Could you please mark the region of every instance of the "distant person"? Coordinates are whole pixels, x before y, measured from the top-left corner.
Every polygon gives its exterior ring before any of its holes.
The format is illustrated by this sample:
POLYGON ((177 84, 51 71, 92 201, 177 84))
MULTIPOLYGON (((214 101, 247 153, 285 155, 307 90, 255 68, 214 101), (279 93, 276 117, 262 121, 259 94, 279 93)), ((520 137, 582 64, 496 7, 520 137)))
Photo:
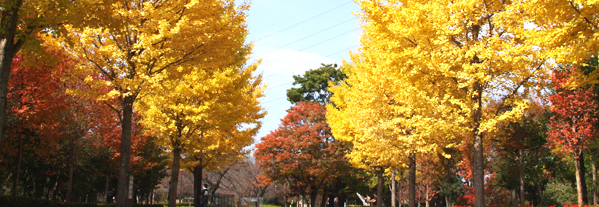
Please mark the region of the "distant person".
POLYGON ((335 205, 334 201, 336 196, 333 194, 332 190, 329 190, 328 194, 327 203, 327 207, 335 207, 335 205))
POLYGON ((338 203, 339 203, 338 197, 335 197, 334 200, 334 207, 338 207, 338 203))
POLYGON ((378 198, 376 194, 374 194, 374 197, 367 202, 369 202, 371 206, 376 205, 377 200, 378 198))
POLYGON ((208 185, 207 184, 203 184, 201 192, 201 198, 200 205, 201 207, 205 207, 207 205, 209 193, 208 189, 208 185))

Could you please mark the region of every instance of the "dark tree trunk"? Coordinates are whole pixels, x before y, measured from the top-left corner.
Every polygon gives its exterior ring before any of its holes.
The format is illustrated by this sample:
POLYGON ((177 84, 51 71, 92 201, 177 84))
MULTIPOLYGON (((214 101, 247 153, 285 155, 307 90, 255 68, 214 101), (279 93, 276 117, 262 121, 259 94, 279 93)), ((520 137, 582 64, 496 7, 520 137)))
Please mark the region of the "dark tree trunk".
POLYGON ((377 174, 378 181, 377 182, 377 197, 376 201, 377 207, 382 207, 383 201, 382 197, 383 191, 384 180, 383 177, 384 168, 380 167, 382 168, 378 169, 377 174))
POLYGON ((409 174, 408 177, 408 193, 409 207, 416 207, 416 192, 415 188, 416 184, 416 157, 415 153, 410 153, 408 159, 409 174))
POLYGON ((310 194, 310 207, 316 207, 316 200, 318 193, 318 189, 312 188, 312 192, 310 194))
POLYGON ((396 171, 395 168, 392 172, 392 177, 391 182, 392 180, 391 195, 391 206, 394 207, 396 206, 396 181, 395 179, 396 175, 396 171))
POLYGON ((6 21, 0 22, 7 25, 1 28, 4 32, 0 33, 0 148, 2 147, 1 143, 3 135, 4 126, 6 122, 6 112, 7 102, 8 84, 10 76, 10 71, 12 64, 12 60, 23 44, 23 40, 19 40, 15 43, 16 32, 18 21, 18 12, 23 4, 22 0, 16 0, 12 6, 12 8, 4 8, 2 14, 2 19, 6 21))
POLYGON ((69 203, 71 202, 72 196, 73 173, 74 166, 75 148, 75 143, 76 135, 71 136, 70 145, 69 166, 69 171, 68 176, 67 189, 66 202, 69 203))
POLYGON ((484 177, 484 157, 483 150, 484 146, 483 142, 483 138, 479 130, 480 124, 480 120, 482 116, 482 88, 481 83, 476 83, 474 87, 475 95, 473 98, 473 102, 475 103, 475 107, 473 117, 473 136, 474 140, 473 147, 474 152, 473 155, 473 176, 474 194, 475 198, 474 207, 485 207, 484 177))
POLYGON ((169 185, 168 207, 174 207, 176 206, 177 194, 178 181, 179 177, 180 165, 181 156, 180 158, 181 150, 179 147, 175 147, 175 149, 173 149, 173 165, 171 169, 171 179, 169 185))
POLYGON ((123 110, 123 117, 121 125, 122 129, 121 142, 121 153, 119 169, 117 189, 116 203, 116 207, 128 207, 128 195, 129 173, 130 168, 131 146, 132 125, 133 103, 135 98, 131 96, 123 97, 122 104, 123 110))
MULTIPOLYGON (((202 193, 202 188, 203 168, 203 150, 200 150, 199 160, 199 164, 196 167, 194 171, 194 207, 199 207, 206 206, 204 197, 202 193)), ((203 131, 201 131, 200 134, 200 142, 203 141, 204 135, 203 131)))
POLYGON ((581 151, 580 156, 580 167, 582 183, 582 187, 583 201, 586 205, 587 204, 589 203, 588 197, 588 193, 586 181, 586 169, 584 157, 584 151, 581 151))
POLYGON ((442 157, 443 160, 445 160, 445 168, 446 180, 447 184, 449 187, 448 191, 445 197, 446 203, 446 207, 450 207, 454 205, 452 205, 452 201, 453 193, 452 195, 453 189, 451 188, 453 180, 451 172, 452 164, 451 159, 449 158, 442 157))
POLYGON ((520 205, 523 206, 525 205, 525 194, 524 177, 524 160, 523 162, 524 157, 523 154, 522 149, 519 149, 519 173, 520 191, 520 205))
POLYGON ((328 194, 328 190, 325 189, 323 192, 322 197, 321 195, 321 200, 320 205, 321 207, 325 207, 329 205, 327 205, 328 194))
POLYGON ((577 201, 579 206, 584 206, 585 202, 586 186, 584 174, 584 165, 582 162, 584 161, 583 156, 582 150, 578 151, 580 152, 575 152, 574 158, 575 170, 576 179, 577 191, 577 201))
POLYGON ((17 196, 18 186, 20 174, 20 168, 22 160, 22 155, 23 141, 21 137, 19 140, 18 153, 17 164, 15 172, 15 176, 13 182, 12 196, 17 196))
POLYGON ((203 201, 202 188, 202 178, 203 166, 202 168, 203 162, 203 152, 204 151, 200 150, 200 154, 199 161, 198 165, 194 167, 194 207, 201 207, 202 201, 203 201))
MULTIPOLYGON (((592 166, 592 170, 593 188, 593 206, 596 206, 597 204, 597 182, 596 177, 597 171, 595 161, 595 159, 593 159, 592 166)), ((595 156, 594 154, 593 157, 595 156)))
POLYGON ((108 203, 108 195, 109 185, 110 177, 111 176, 107 175, 105 181, 105 185, 104 198, 104 202, 107 203, 108 203))

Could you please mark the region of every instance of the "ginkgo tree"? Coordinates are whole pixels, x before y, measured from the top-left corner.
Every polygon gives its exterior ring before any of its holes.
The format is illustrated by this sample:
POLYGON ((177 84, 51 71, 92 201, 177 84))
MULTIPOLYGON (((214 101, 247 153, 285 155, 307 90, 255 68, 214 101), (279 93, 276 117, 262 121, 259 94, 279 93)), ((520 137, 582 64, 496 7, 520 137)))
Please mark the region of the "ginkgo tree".
MULTIPOLYGON (((144 118, 142 122, 149 132, 158 138, 160 144, 172 151, 173 163, 171 170, 171 181, 169 193, 169 205, 174 206, 177 193, 178 174, 181 168, 181 155, 185 154, 187 158, 185 166, 194 161, 193 168, 201 172, 203 166, 201 160, 205 150, 224 155, 236 155, 245 147, 252 143, 252 137, 260 127, 260 120, 265 114, 259 104, 258 98, 262 96, 261 76, 253 76, 252 74, 257 68, 257 64, 253 64, 247 67, 243 67, 249 48, 241 48, 246 51, 239 53, 240 58, 229 67, 221 68, 195 68, 189 73, 179 79, 165 78, 158 84, 151 86, 151 92, 140 100, 140 108, 144 118)), ((200 173, 198 180, 202 179, 200 173)), ((170 75, 166 73, 162 75, 170 75)))
MULTIPOLYGON (((514 36, 524 29, 524 22, 514 18, 518 11, 507 9, 513 2, 468 0, 456 1, 439 0, 429 1, 418 0, 397 2, 365 1, 358 1, 362 11, 359 15, 364 30, 359 51, 352 59, 357 65, 356 73, 364 74, 353 83, 347 84, 356 90, 347 93, 366 93, 343 99, 356 102, 358 96, 365 99, 352 114, 365 117, 365 121, 383 120, 375 113, 357 110, 359 108, 379 109, 390 115, 388 128, 396 131, 393 137, 396 141, 411 140, 403 143, 422 143, 423 145, 403 145, 426 151, 435 147, 455 147, 456 131, 473 133, 474 163, 475 206, 484 207, 483 133, 494 131, 497 123, 518 119, 527 105, 523 98, 525 94, 529 93, 535 76, 544 73, 544 59, 538 57, 535 49, 532 45, 524 44, 525 36, 514 36), (484 112, 483 107, 494 98, 501 103, 499 109, 490 113, 484 112), (367 79, 370 75, 379 79, 367 82, 358 79, 367 79), (363 106, 367 104, 381 104, 377 107, 363 106), (378 97, 378 101, 370 101, 374 97, 378 97), (386 93, 378 92, 385 87, 386 93), (508 111, 507 105, 512 106, 508 111)), ((359 122, 342 124, 334 127, 333 122, 345 122, 330 120, 331 126, 336 137, 335 131, 364 139, 365 144, 380 140, 372 132, 370 136, 351 134, 349 132, 369 130, 369 127, 355 127, 351 130, 342 129, 344 125, 358 125, 359 122)), ((352 74, 348 74, 348 79, 352 79, 352 74)))
MULTIPOLYGON (((516 13, 519 15, 505 16, 508 19, 515 19, 518 21, 527 23, 527 28, 514 33, 520 37, 527 37, 525 43, 539 47, 538 54, 544 58, 553 60, 555 64, 571 65, 578 68, 582 66, 588 66, 587 61, 588 57, 596 56, 599 52, 599 2, 586 0, 575 0, 571 1, 563 0, 552 0, 548 1, 516 1, 509 7, 505 9, 511 13, 516 13)), ((580 74, 567 85, 571 86, 585 87, 588 84, 596 84, 599 76, 599 70, 595 70, 592 73, 585 75, 580 74)), ((597 69, 596 65, 591 67, 597 69)))
POLYGON ((245 25, 247 4, 236 7, 233 0, 193 0, 155 1, 135 0, 131 1, 113 3, 103 7, 98 7, 94 13, 98 18, 97 26, 80 29, 70 25, 66 25, 70 33, 66 39, 71 53, 76 57, 86 61, 71 72, 80 75, 80 78, 85 79, 91 89, 89 93, 72 92, 75 94, 93 97, 100 101, 112 99, 117 99, 119 104, 110 106, 120 114, 122 129, 118 187, 117 192, 117 207, 125 206, 127 202, 127 187, 130 162, 132 118, 134 102, 147 94, 149 86, 162 83, 164 78, 180 78, 194 68, 210 69, 227 67, 238 56, 234 55, 243 46, 243 42, 237 40, 247 32, 245 25), (101 74, 102 78, 95 79, 85 74, 101 74), (105 88, 113 89, 106 92, 105 88))
POLYGON ((375 167, 409 167, 409 199, 412 205, 416 205, 415 197, 416 155, 435 151, 443 147, 451 147, 455 139, 453 135, 460 127, 450 127, 449 121, 456 118, 457 114, 449 110, 440 112, 435 106, 440 102, 435 100, 434 94, 423 93, 397 74, 379 67, 377 61, 365 61, 353 54, 354 65, 346 64, 342 71, 349 77, 345 82, 330 89, 334 94, 331 99, 333 104, 327 105, 329 112, 326 117, 336 138, 353 143, 349 156, 352 164, 357 167, 367 169, 375 167), (349 115, 353 119, 346 119, 349 115), (436 130, 425 130, 430 128, 436 130))

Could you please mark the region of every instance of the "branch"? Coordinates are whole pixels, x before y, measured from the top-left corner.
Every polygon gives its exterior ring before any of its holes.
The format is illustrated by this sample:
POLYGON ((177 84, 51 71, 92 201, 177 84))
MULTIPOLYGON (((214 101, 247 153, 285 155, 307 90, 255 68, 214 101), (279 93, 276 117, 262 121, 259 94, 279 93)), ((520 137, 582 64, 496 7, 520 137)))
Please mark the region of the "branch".
MULTIPOLYGON (((582 14, 576 6, 571 2, 569 2, 569 3, 574 10, 580 15, 582 16, 582 14)), ((583 16, 584 19, 587 23, 596 28, 598 26, 594 24, 587 18, 588 17, 583 16)))

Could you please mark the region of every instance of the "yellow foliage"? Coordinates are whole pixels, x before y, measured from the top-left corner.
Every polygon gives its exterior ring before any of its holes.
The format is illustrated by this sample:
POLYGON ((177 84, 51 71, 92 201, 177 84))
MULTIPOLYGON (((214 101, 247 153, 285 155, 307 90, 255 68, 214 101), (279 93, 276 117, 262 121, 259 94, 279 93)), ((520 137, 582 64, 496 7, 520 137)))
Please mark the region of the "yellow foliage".
POLYGON ((109 93, 105 86, 112 87, 119 92, 120 98, 146 96, 147 88, 159 83, 165 78, 179 78, 188 72, 181 69, 204 68, 220 68, 229 67, 231 63, 236 61, 234 53, 244 46, 242 41, 235 41, 244 36, 247 31, 245 24, 247 4, 236 9, 233 0, 196 0, 150 1, 136 0, 124 2, 116 2, 106 5, 105 9, 99 8, 95 9, 94 17, 98 19, 98 24, 80 28, 69 25, 65 26, 69 33, 65 39, 69 46, 68 51, 87 63, 73 70, 74 74, 86 79, 94 92, 89 95, 101 99, 113 98, 115 92, 109 93), (84 77, 94 75, 93 79, 84 77))
MULTIPOLYGON (((556 64, 571 65, 575 67, 583 66, 591 56, 597 56, 599 51, 599 1, 591 0, 576 0, 572 1, 560 0, 536 0, 530 1, 520 0, 515 2, 513 6, 508 8, 512 13, 516 13, 521 22, 526 22, 527 27, 517 34, 521 36, 528 37, 526 43, 537 46, 539 55, 546 59, 551 59, 556 64)), ((599 70, 596 70, 587 77, 579 77, 570 85, 574 87, 586 86, 588 84, 597 84, 599 70)), ((506 19, 515 17, 505 15, 506 19)))
POLYGON ((523 99, 535 85, 533 77, 545 74, 544 59, 533 45, 525 44, 526 36, 514 36, 524 31, 523 24, 512 11, 510 2, 501 1, 463 0, 455 1, 437 0, 377 1, 357 0, 363 12, 358 14, 363 30, 361 45, 357 54, 352 55, 351 59, 354 65, 346 65, 344 70, 348 75, 347 83, 332 88, 334 105, 328 106, 328 119, 335 137, 353 143, 354 149, 349 156, 355 164, 364 163, 377 166, 400 166, 410 152, 428 153, 437 151, 441 148, 458 146, 461 137, 476 135, 493 131, 499 122, 517 120, 527 106, 523 99), (482 110, 493 99, 501 100, 503 104, 499 112, 482 110))
POLYGON ((95 20, 97 24, 88 24, 85 28, 70 24, 65 26, 69 34, 63 38, 68 51, 84 62, 72 71, 73 76, 85 80, 91 89, 88 93, 73 91, 74 94, 93 97, 99 100, 119 100, 112 107, 125 113, 126 106, 133 106, 135 111, 143 116, 140 121, 151 136, 156 137, 160 144, 170 149, 183 149, 186 157, 193 157, 196 150, 204 150, 207 157, 211 154, 228 155, 236 159, 243 148, 253 142, 252 137, 260 126, 259 119, 265 115, 257 99, 262 96, 261 76, 252 76, 258 64, 245 66, 251 47, 244 44, 247 29, 245 23, 248 3, 235 7, 235 0, 180 0, 158 1, 132 0, 134 1, 108 1, 86 11, 94 10, 89 17, 95 20), (200 134, 205 135, 200 140, 200 134))

